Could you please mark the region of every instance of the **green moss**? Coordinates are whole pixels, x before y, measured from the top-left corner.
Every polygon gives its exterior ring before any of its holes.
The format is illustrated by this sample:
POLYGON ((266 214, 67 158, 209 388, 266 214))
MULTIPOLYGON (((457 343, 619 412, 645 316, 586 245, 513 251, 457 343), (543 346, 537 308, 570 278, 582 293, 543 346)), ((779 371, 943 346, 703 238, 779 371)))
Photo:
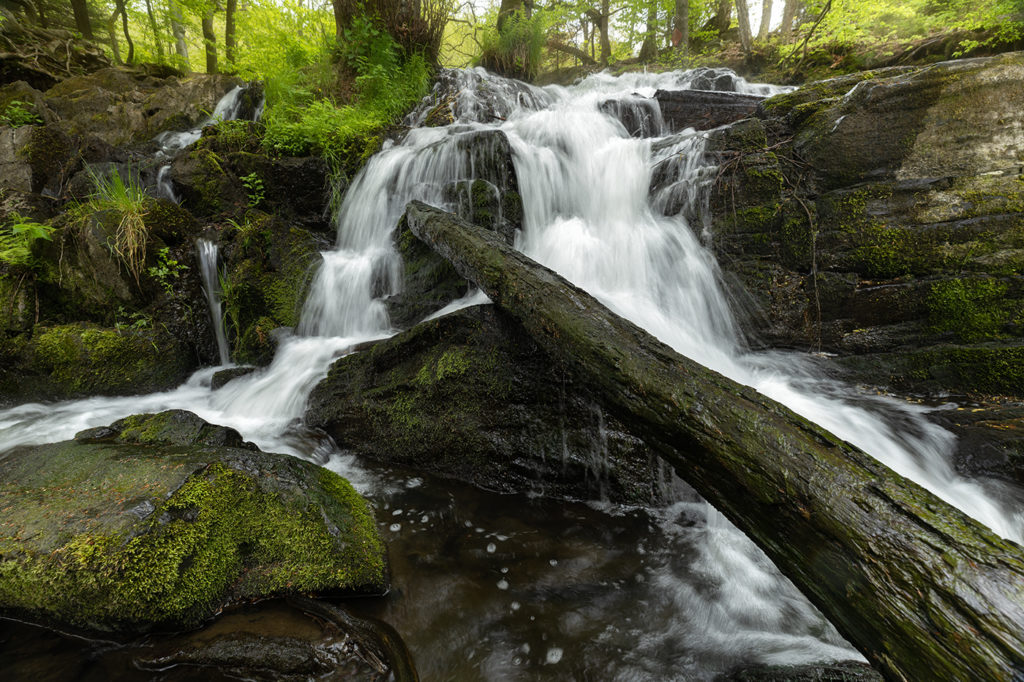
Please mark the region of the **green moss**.
MULTIPOLYGON (((383 547, 367 505, 345 480, 326 470, 318 470, 317 481, 323 489, 309 491, 309 497, 268 490, 249 475, 214 462, 194 472, 165 500, 158 485, 146 499, 157 508, 131 532, 77 532, 61 540, 51 552, 33 551, 19 536, 0 536, 0 605, 44 615, 73 625, 124 630, 156 624, 191 626, 212 615, 229 596, 240 599, 291 592, 350 590, 384 586, 383 547)), ((145 457, 118 460, 135 474, 133 467, 153 468, 145 457)), ((298 469, 306 463, 285 462, 282 468, 298 469)), ((74 482, 61 490, 75 491, 74 482)), ((34 494, 23 490, 19 498, 34 494)), ((295 477, 297 472, 277 472, 295 477)))
POLYGON ((932 284, 927 302, 931 330, 938 332, 954 332, 961 340, 969 342, 998 338, 1004 335, 1003 328, 1012 318, 1011 308, 1015 307, 1020 315, 1020 301, 1006 300, 1008 288, 1006 283, 993 279, 955 279, 932 284))
POLYGON ((151 387, 169 387, 178 381, 186 370, 180 357, 157 343, 159 337, 153 329, 107 329, 81 324, 73 324, 41 329, 33 342, 31 368, 40 373, 49 375, 51 381, 62 394, 131 393, 151 387))
MULTIPOLYGON (((889 374, 894 387, 904 390, 939 390, 960 392, 972 395, 1024 397, 1024 348, 1017 346, 1010 347, 966 346, 946 346, 882 356, 874 361, 881 364, 889 374)), ((842 363, 856 367, 864 363, 865 359, 854 357, 842 363)))

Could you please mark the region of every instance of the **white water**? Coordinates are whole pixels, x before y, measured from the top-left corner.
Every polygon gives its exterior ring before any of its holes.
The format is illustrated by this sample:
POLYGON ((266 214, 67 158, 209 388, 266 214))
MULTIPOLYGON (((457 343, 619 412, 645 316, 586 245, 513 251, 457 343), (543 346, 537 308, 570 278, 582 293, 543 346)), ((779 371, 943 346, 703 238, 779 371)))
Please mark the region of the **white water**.
MULTIPOLYGON (((166 131, 157 135, 154 139, 160 145, 156 155, 156 159, 171 158, 200 139, 203 128, 219 121, 237 120, 242 110, 245 87, 235 86, 219 99, 213 113, 202 120, 192 129, 185 131, 166 131)), ((175 191, 170 176, 171 164, 164 164, 159 169, 156 181, 157 194, 177 203, 179 199, 175 191)), ((252 120, 258 121, 262 114, 264 103, 262 99, 257 107, 252 120)))
MULTIPOLYGON (((209 421, 231 426, 263 448, 324 461, 330 446, 308 436, 299 424, 310 389, 325 375, 330 363, 359 342, 393 334, 381 297, 400 290, 400 264, 392 243, 394 226, 410 199, 446 206, 445 186, 477 176, 479 156, 467 153, 467 140, 487 131, 502 130, 511 144, 525 209, 524 228, 516 243, 526 253, 575 282, 682 353, 742 383, 749 384, 860 447, 1008 537, 1021 540, 1021 513, 1000 507, 978 485, 956 477, 948 461, 953 436, 928 423, 919 409, 881 398, 870 412, 839 397, 853 391, 813 376, 794 355, 748 353, 742 346, 734 319, 718 281, 718 267, 701 243, 703 188, 714 172, 703 164, 703 135, 685 133, 661 142, 629 138, 620 124, 597 108, 604 99, 687 85, 687 74, 593 76, 572 89, 553 87, 541 90, 468 71, 459 100, 461 121, 446 128, 414 128, 403 141, 374 156, 349 190, 338 215, 337 249, 324 254, 295 337, 284 339, 272 365, 211 392, 207 369, 174 391, 150 396, 80 401, 53 406, 27 405, 0 413, 0 442, 4 446, 62 440, 85 428, 105 424, 129 414, 175 408, 190 409, 209 421), (688 208, 668 219, 651 206, 663 198, 647 196, 652 166, 668 158, 677 159, 688 208), (487 106, 474 98, 473 82, 489 84, 486 97, 502 99, 501 121, 486 120, 487 106)), ((703 634, 697 646, 766 662, 800 662, 858 657, 746 538, 703 502, 689 512, 703 530, 694 542, 700 559, 687 570, 700 576, 699 582, 666 568, 657 575, 674 608, 703 634)), ((664 647, 671 625, 660 635, 647 634, 639 649, 664 647)), ((359 479, 359 470, 345 467, 345 475, 359 479)), ((344 466, 335 455, 328 466, 344 466)))
POLYGON ((197 242, 197 248, 200 265, 200 272, 204 285, 204 292, 206 296, 216 340, 220 365, 230 365, 230 356, 222 314, 222 295, 219 270, 217 266, 218 254, 218 245, 208 240, 200 238, 197 242))

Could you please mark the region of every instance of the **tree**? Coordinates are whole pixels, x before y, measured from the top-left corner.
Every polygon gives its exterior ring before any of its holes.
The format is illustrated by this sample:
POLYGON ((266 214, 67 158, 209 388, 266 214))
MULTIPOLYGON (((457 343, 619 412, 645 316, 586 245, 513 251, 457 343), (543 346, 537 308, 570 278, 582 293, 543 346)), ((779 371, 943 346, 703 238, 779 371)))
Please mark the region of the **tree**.
POLYGON ((146 11, 154 41, 160 61, 164 61, 165 53, 162 37, 158 29, 157 23, 153 9, 152 0, 145 0, 146 11))
POLYGON ((797 14, 801 0, 785 0, 782 20, 779 29, 780 35, 784 41, 788 42, 792 34, 794 20, 797 14))
POLYGON ((235 16, 237 5, 237 0, 226 0, 225 13, 225 57, 230 69, 235 62, 236 35, 235 16))
POLYGON ((740 41, 744 52, 749 55, 752 49, 752 38, 749 17, 749 10, 747 0, 735 0, 736 11, 740 37, 740 41))
POLYGON ((762 41, 767 39, 769 33, 773 1, 771 0, 762 0, 762 9, 760 25, 757 35, 758 40, 762 41))
POLYGON ((732 0, 718 0, 718 7, 715 19, 715 27, 721 39, 725 34, 728 31, 731 24, 732 10, 732 0))
POLYGON ((91 23, 88 12, 88 6, 86 0, 71 0, 72 9, 77 30, 86 39, 92 40, 93 38, 91 23))
POLYGON ((684 54, 688 52, 689 38, 689 0, 675 0, 675 11, 673 21, 673 42, 681 47, 684 54))
POLYGON ((657 17, 658 3, 650 0, 647 5, 646 26, 644 37, 639 56, 642 61, 649 61, 655 58, 657 54, 657 17))
POLYGON ((214 15, 215 7, 211 4, 202 16, 201 23, 204 43, 206 62, 206 73, 218 73, 218 60, 216 42, 216 34, 214 30, 214 15))
POLYGON ((183 16, 180 5, 174 0, 168 0, 168 10, 171 26, 172 33, 175 41, 175 51, 177 55, 183 59, 186 66, 190 68, 190 63, 183 16))

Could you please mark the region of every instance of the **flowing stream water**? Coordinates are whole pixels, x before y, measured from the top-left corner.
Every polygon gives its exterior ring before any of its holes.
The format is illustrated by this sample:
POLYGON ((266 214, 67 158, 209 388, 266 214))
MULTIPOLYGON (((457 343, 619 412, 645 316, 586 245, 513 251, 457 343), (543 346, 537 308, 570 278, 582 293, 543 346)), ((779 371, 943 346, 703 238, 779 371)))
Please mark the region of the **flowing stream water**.
MULTIPOLYGON (((358 464, 300 424, 307 396, 334 360, 359 343, 395 334, 381 299, 401 288, 400 261, 392 242, 394 226, 411 198, 451 209, 445 187, 477 177, 481 134, 501 131, 509 141, 524 205, 524 226, 516 241, 521 250, 579 285, 680 352, 742 383, 749 384, 855 444, 1009 538, 1022 539, 1021 509, 1003 504, 1001 491, 956 477, 948 460, 954 436, 927 422, 922 409, 884 398, 855 396, 855 390, 819 378, 796 354, 748 352, 719 281, 718 266, 705 246, 707 187, 715 172, 704 160, 704 135, 692 131, 649 139, 631 138, 618 120, 601 109, 601 102, 690 86, 692 73, 590 77, 573 88, 534 88, 475 70, 459 73, 459 120, 447 127, 417 127, 372 158, 348 191, 337 216, 337 245, 324 255, 294 337, 283 339, 272 365, 211 391, 212 368, 198 372, 182 387, 162 394, 21 406, 0 412, 0 448, 66 439, 83 429, 136 413, 174 408, 189 409, 211 422, 232 426, 264 449, 311 459, 349 477, 374 502, 391 555, 395 590, 388 598, 367 602, 363 608, 387 619, 406 637, 424 679, 709 679, 736 666, 861 659, 745 536, 681 483, 674 503, 659 509, 495 495, 420 475, 358 464), (687 205, 678 216, 666 218, 648 192, 653 166, 674 159, 687 205)), ((738 80, 740 90, 770 95, 771 88, 738 80)), ((487 298, 472 292, 453 306, 479 304, 487 298)))

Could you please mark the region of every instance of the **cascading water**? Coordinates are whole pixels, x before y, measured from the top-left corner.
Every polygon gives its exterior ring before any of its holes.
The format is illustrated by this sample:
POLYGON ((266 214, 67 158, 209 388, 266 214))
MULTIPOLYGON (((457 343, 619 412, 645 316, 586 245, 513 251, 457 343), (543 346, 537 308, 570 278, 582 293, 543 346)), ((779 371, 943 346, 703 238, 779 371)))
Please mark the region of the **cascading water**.
MULTIPOLYGON (((495 680, 577 676, 610 679, 708 679, 741 663, 794 663, 860 658, 750 541, 690 490, 664 510, 642 510, 537 501, 510 512, 502 499, 446 483, 442 491, 414 478, 360 471, 298 425, 308 394, 333 360, 361 341, 394 334, 382 299, 401 287, 398 257, 392 243, 394 226, 411 198, 452 209, 457 200, 448 189, 479 176, 481 157, 498 132, 510 143, 525 211, 517 246, 683 353, 790 406, 975 516, 1003 535, 1021 539, 1020 511, 1002 508, 977 485, 955 477, 946 459, 952 436, 926 422, 921 411, 879 398, 875 411, 848 402, 852 390, 819 379, 793 355, 746 352, 720 285, 716 262, 701 244, 706 188, 715 170, 704 163, 703 136, 692 132, 649 140, 632 138, 602 102, 701 84, 695 73, 591 77, 574 88, 537 89, 475 70, 446 76, 458 80, 457 123, 441 128, 413 128, 403 141, 374 156, 353 183, 338 214, 338 246, 324 255, 294 337, 283 338, 273 364, 211 392, 207 369, 175 391, 151 396, 81 401, 53 406, 27 405, 0 413, 2 447, 60 440, 128 414, 174 408, 190 409, 209 421, 234 427, 265 449, 328 462, 373 496, 381 514, 393 519, 386 535, 405 596, 389 600, 380 614, 405 633, 424 677, 470 677, 495 680), (653 167, 669 163, 675 182, 654 197, 647 196, 653 167)), ((739 89, 768 95, 767 87, 736 80, 739 89)), ((482 301, 477 293, 448 308, 482 301)), ((426 120, 425 108, 409 118, 414 124, 426 120)))
POLYGON ((200 265, 200 273, 202 278, 218 349, 218 355, 221 365, 230 364, 230 356, 222 314, 222 303, 219 271, 217 266, 218 248, 215 243, 205 239, 198 239, 197 246, 200 265))
MULTIPOLYGON (((241 86, 235 86, 218 101, 212 114, 203 119, 196 127, 186 131, 165 131, 154 138, 159 146, 156 156, 157 159, 173 158, 177 153, 193 144, 201 137, 203 128, 218 121, 237 120, 243 112, 245 88, 241 86)), ((156 181, 157 194, 177 203, 178 199, 170 177, 171 163, 162 164, 158 171, 156 181)), ((253 121, 258 121, 262 114, 264 103, 262 99, 251 114, 253 121)))

